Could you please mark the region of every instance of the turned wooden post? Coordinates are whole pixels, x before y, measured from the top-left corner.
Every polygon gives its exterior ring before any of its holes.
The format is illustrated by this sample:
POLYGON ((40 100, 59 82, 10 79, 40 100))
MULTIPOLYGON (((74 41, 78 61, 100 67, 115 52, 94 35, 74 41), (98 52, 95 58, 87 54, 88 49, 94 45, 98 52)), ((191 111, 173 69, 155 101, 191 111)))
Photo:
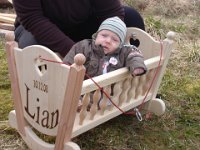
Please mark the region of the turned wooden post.
POLYGON ((5 47, 6 47, 6 51, 8 66, 8 70, 10 75, 11 85, 12 94, 14 101, 14 107, 16 112, 17 124, 19 132, 24 136, 25 136, 25 132, 24 128, 26 124, 26 123, 23 116, 23 108, 22 104, 20 91, 19 87, 19 83, 18 78, 15 59, 14 52, 14 48, 19 46, 17 44, 14 40, 14 36, 11 32, 9 35, 9 33, 5 35, 6 41, 7 41, 5 47))
POLYGON ((85 61, 85 57, 81 54, 77 54, 74 59, 75 64, 72 65, 70 69, 69 75, 69 79, 67 83, 65 95, 63 104, 62 109, 61 116, 58 128, 57 136, 55 146, 55 150, 62 150, 64 145, 64 143, 69 142, 71 138, 73 127, 77 109, 78 103, 80 96, 83 82, 85 74, 85 69, 83 65, 85 61))

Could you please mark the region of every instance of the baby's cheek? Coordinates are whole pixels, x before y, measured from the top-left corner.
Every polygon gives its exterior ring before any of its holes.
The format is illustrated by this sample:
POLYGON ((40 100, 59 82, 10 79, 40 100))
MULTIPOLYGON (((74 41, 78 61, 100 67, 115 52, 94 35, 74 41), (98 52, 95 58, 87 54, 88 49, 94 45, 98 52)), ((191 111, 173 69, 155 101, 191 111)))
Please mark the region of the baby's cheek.
POLYGON ((101 43, 98 39, 98 41, 95 41, 95 45, 101 45, 101 43))
POLYGON ((102 39, 100 38, 96 38, 95 43, 95 45, 99 45, 102 44, 102 39))
POLYGON ((115 49, 119 48, 120 44, 117 43, 113 45, 114 50, 115 49))
POLYGON ((114 43, 116 47, 119 47, 120 45, 120 41, 115 41, 115 43, 114 43))

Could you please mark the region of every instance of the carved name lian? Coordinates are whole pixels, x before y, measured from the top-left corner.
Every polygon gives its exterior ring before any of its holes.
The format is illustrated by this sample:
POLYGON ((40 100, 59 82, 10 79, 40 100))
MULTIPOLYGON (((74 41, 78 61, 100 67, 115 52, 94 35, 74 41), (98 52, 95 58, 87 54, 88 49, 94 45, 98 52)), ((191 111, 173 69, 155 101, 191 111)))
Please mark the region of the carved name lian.
MULTIPOLYGON (((26 113, 39 125, 45 128, 51 129, 55 128, 58 124, 59 115, 59 111, 58 109, 54 112, 50 112, 47 110, 41 110, 41 107, 39 105, 40 100, 39 98, 33 99, 30 100, 29 95, 31 91, 31 90, 25 83, 26 91, 26 104, 24 108, 26 113), (31 113, 29 108, 34 106, 29 106, 29 101, 35 101, 39 104, 38 105, 34 110, 36 111, 33 113, 31 113)), ((48 85, 45 84, 39 81, 35 80, 33 80, 33 87, 43 92, 48 93, 48 85)))

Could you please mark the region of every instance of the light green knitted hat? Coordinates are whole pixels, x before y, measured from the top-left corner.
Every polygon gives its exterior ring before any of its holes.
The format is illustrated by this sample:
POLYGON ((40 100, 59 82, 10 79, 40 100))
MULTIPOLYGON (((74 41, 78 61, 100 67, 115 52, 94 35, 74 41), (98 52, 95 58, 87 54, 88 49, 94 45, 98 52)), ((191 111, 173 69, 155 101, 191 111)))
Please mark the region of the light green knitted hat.
POLYGON ((100 26, 97 32, 98 32, 105 29, 108 30, 109 30, 117 34, 119 37, 121 41, 121 45, 123 44, 126 36, 127 29, 125 23, 118 17, 113 17, 109 18, 103 21, 100 26))

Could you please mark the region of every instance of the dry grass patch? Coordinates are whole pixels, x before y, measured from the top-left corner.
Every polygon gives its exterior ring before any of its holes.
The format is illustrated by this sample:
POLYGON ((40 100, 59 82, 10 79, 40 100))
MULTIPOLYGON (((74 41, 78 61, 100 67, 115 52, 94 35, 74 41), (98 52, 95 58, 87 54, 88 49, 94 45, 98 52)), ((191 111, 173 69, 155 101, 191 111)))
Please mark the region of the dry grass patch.
MULTIPOLYGON (((171 30, 176 32, 176 41, 175 48, 172 52, 166 72, 160 88, 159 92, 166 105, 166 113, 161 117, 157 117, 153 115, 151 120, 145 120, 142 122, 138 122, 135 117, 122 115, 108 122, 73 139, 77 143, 80 145, 82 150, 145 150, 194 150, 199 149, 200 145, 200 83, 200 25, 200 20, 199 16, 200 12, 200 0, 122 0, 124 2, 140 11, 145 21, 147 32, 156 38, 160 39, 164 39, 167 32, 171 30)), ((6 62, 4 48, 1 42, 0 44, 0 61, 1 59, 0 73, 0 149, 5 150, 23 150, 28 149, 16 131, 10 128, 5 121, 7 119, 8 113, 13 107, 11 94, 10 91, 10 83, 8 79, 7 63, 6 62)))

